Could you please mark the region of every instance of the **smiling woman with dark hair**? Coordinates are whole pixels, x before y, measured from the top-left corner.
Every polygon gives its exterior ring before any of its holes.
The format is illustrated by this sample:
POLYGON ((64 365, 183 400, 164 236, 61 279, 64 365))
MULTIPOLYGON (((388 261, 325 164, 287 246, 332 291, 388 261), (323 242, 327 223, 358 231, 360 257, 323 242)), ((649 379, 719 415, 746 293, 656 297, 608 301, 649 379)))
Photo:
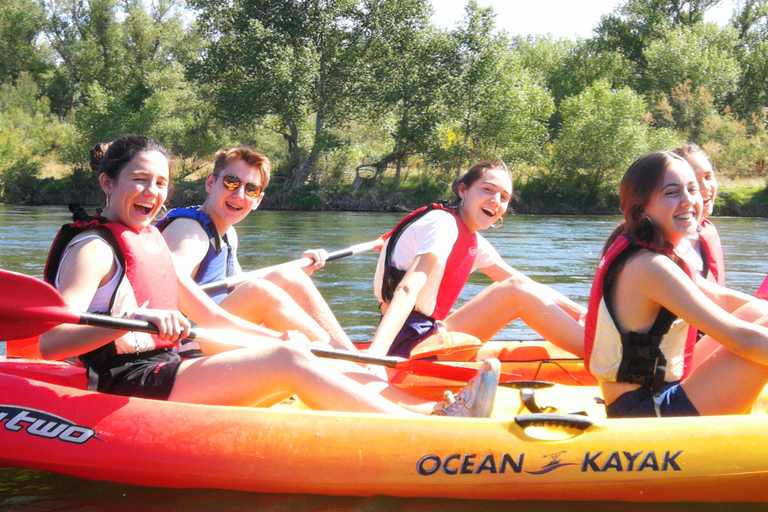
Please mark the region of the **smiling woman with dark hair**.
POLYGON ((550 288, 533 281, 504 262, 496 250, 478 232, 501 224, 512 195, 512 175, 503 163, 481 162, 472 167, 453 183, 454 206, 448 207, 437 204, 418 210, 404 219, 396 226, 382 251, 377 267, 373 290, 381 305, 382 317, 370 349, 373 354, 387 354, 408 357, 420 342, 441 330, 465 333, 487 341, 509 322, 518 318, 549 341, 577 355, 582 354, 583 328, 578 321, 584 309, 550 288), (478 268, 496 282, 455 312, 449 313, 471 272, 478 268))
POLYGON ((608 417, 679 416, 746 413, 768 381, 768 316, 762 316, 754 325, 737 317, 757 299, 719 286, 693 271, 681 250, 689 237, 697 232, 702 216, 702 199, 693 169, 684 159, 671 152, 658 152, 639 158, 625 173, 620 188, 621 207, 624 219, 608 239, 591 292, 585 339, 585 364, 600 382, 608 417), (698 365, 693 365, 693 355, 699 348, 689 324, 709 334, 701 340, 706 344, 711 337, 722 345, 698 365))

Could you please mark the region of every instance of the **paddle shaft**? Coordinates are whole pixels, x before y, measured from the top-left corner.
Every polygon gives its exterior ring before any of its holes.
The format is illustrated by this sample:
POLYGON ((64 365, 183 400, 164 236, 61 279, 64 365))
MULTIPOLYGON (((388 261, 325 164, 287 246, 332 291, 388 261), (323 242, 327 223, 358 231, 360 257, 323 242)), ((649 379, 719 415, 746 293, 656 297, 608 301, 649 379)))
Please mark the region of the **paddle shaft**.
MULTIPOLYGON (((305 268, 310 266, 316 262, 311 258, 303 258, 232 276, 221 280, 199 286, 204 292, 212 292, 231 287, 249 280, 261 278, 274 271, 279 269, 291 267, 305 268)), ((380 248, 383 244, 385 238, 381 237, 373 241, 355 245, 329 253, 326 261, 332 261, 356 254, 380 248)))
MULTIPOLYGON (((80 319, 79 324, 83 325, 96 326, 114 329, 144 332, 156 334, 159 329, 152 323, 147 321, 121 318, 89 313, 80 313, 80 319)), ((378 357, 365 354, 332 349, 311 348, 312 353, 320 357, 340 359, 363 364, 373 364, 396 368, 401 359, 394 357, 378 357)), ((191 331, 185 340, 190 341, 195 340, 224 343, 228 343, 221 339, 227 333, 218 331, 198 328, 191 331)), ((239 339, 232 344, 257 346, 259 343, 244 343, 243 339, 239 339)))
MULTIPOLYGON (((362 364, 383 366, 409 372, 415 372, 457 381, 467 381, 476 375, 477 369, 457 366, 446 365, 431 361, 412 360, 389 356, 377 356, 341 350, 310 347, 310 351, 318 357, 344 360, 362 364)), ((141 320, 121 318, 91 313, 74 313, 80 315, 78 324, 122 330, 145 332, 156 334, 159 330, 153 323, 141 320)), ((189 341, 194 340, 239 346, 263 346, 260 342, 251 340, 249 336, 231 332, 197 328, 192 330, 185 339, 189 341), (235 338, 228 341, 229 336, 235 338)))

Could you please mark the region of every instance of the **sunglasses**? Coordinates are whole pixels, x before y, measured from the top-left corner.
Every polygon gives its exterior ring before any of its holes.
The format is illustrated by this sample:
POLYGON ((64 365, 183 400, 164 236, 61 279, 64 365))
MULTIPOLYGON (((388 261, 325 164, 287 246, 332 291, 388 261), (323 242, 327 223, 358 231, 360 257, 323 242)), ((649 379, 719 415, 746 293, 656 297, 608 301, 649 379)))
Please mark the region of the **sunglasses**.
POLYGON ((257 199, 261 193, 263 189, 260 184, 252 182, 245 183, 241 181, 239 177, 233 174, 227 174, 222 177, 222 183, 225 188, 230 191, 234 191, 244 184, 245 191, 245 195, 252 199, 257 199))

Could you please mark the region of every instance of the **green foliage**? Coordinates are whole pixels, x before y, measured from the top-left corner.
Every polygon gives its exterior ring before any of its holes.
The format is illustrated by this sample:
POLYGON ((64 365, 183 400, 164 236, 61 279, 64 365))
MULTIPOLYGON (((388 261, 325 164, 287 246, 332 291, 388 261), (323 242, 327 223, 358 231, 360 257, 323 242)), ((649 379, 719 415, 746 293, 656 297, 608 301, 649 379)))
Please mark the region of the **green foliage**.
POLYGON ((640 121, 646 108, 641 96, 627 88, 612 90, 606 82, 597 82, 577 96, 564 100, 561 109, 564 121, 561 134, 555 144, 555 160, 558 166, 570 170, 584 169, 595 170, 595 182, 599 184, 610 171, 622 171, 640 154, 647 148, 647 138, 648 128, 640 121))
POLYGON ((699 142, 713 164, 721 172, 726 169, 730 176, 766 176, 768 172, 766 165, 768 158, 768 133, 764 116, 752 115, 750 121, 737 119, 727 110, 723 116, 710 116, 704 121, 699 142))
MULTIPOLYGON (((494 11, 469 0, 464 19, 449 31, 432 25, 430 0, 230 0, 153 0, 7 0, 0 8, 0 178, 4 200, 33 203, 64 195, 98 203, 101 195, 83 161, 88 145, 130 132, 152 135, 182 157, 183 173, 197 169, 218 147, 246 143, 265 151, 274 162, 268 206, 296 208, 403 209, 446 196, 454 175, 480 159, 502 159, 525 175, 516 178, 520 210, 615 212, 618 179, 628 164, 643 153, 694 141, 703 147, 723 175, 762 177, 767 168, 768 0, 738 1, 731 26, 724 29, 703 22, 703 13, 723 0, 624 0, 613 13, 603 17, 590 39, 512 38, 496 29, 494 11), (77 164, 69 177, 61 164, 77 164), (362 167, 372 176, 355 180, 362 167), (43 177, 58 172, 58 181, 43 177)), ((195 200, 199 183, 185 181, 176 200, 195 200)))
POLYGON ((682 26, 689 27, 701 24, 706 11, 720 3, 722 0, 693 0, 689 1, 669 0, 627 0, 616 8, 615 12, 602 17, 595 31, 597 35, 596 42, 598 50, 611 52, 617 51, 634 63, 639 74, 645 73, 647 63, 645 49, 654 42, 662 39, 669 29, 682 26))
POLYGON ((28 204, 32 203, 32 199, 39 185, 38 177, 41 166, 40 161, 27 156, 23 156, 12 161, 4 170, 2 178, 2 193, 1 197, 3 202, 14 203, 28 204))
POLYGON ((681 83, 690 80, 692 89, 706 88, 713 96, 715 104, 723 107, 727 97, 735 91, 740 79, 741 68, 734 52, 738 42, 735 30, 730 28, 722 29, 713 24, 698 24, 691 27, 687 26, 676 27, 665 34, 664 38, 651 42, 643 52, 648 64, 645 79, 647 89, 652 95, 668 94, 681 83))
POLYGON ((509 44, 505 34, 494 34, 494 14, 492 9, 481 8, 475 0, 471 0, 467 5, 465 18, 451 34, 456 48, 451 72, 452 78, 446 96, 450 109, 450 124, 443 127, 444 139, 443 160, 445 165, 459 170, 480 159, 505 159, 513 162, 537 160, 548 134, 546 124, 555 109, 551 95, 535 75, 523 67, 523 58, 506 50, 509 44))
POLYGON ((7 169, 31 169, 29 161, 39 162, 41 157, 54 153, 64 156, 71 155, 79 140, 72 126, 67 123, 59 121, 55 116, 51 115, 47 98, 40 97, 37 85, 30 75, 22 73, 17 81, 16 85, 9 83, 0 84, 0 175, 7 169), (21 167, 15 167, 16 162, 21 162, 21 167))
POLYGON ((43 26, 43 11, 33 0, 5 0, 0 6, 0 82, 10 83, 18 79, 23 72, 35 75, 44 70, 43 55, 36 46, 36 39, 43 26))
POLYGON ((600 49, 595 40, 554 40, 550 37, 537 37, 532 40, 518 40, 515 45, 524 60, 524 67, 532 70, 541 76, 554 96, 555 104, 559 105, 564 98, 580 94, 583 90, 599 80, 607 82, 614 88, 622 87, 629 84, 629 79, 633 71, 632 64, 619 52, 600 49))
POLYGON ((741 68, 744 72, 739 83, 738 93, 733 95, 733 108, 741 115, 746 117, 753 113, 759 115, 768 105, 768 89, 766 85, 768 81, 768 38, 745 49, 741 58, 741 68))
POLYGON ((668 131, 657 132, 641 121, 646 108, 643 98, 627 87, 619 90, 611 89, 606 82, 597 82, 579 95, 564 100, 561 106, 564 127, 554 145, 554 168, 558 170, 553 177, 557 186, 578 198, 591 197, 596 205, 604 204, 609 196, 618 189, 618 183, 629 165, 638 157, 650 151, 669 148, 681 142, 668 131))

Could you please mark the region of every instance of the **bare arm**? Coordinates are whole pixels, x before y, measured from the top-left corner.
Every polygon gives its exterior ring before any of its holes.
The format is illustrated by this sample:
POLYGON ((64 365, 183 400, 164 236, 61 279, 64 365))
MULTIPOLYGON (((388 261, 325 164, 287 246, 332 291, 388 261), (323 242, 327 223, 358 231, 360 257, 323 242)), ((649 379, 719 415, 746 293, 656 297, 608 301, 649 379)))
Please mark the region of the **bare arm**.
MULTIPOLYGON (((61 264, 59 283, 59 290, 65 302, 77 311, 87 311, 99 286, 106 284, 114 275, 117 270, 112 249, 101 239, 90 239, 74 245, 61 264)), ((60 325, 41 336, 39 345, 42 356, 47 359, 63 359, 80 355, 96 349, 124 335, 125 331, 88 326, 70 325, 60 325)), ((164 340, 176 341, 181 333, 190 327, 189 322, 177 311, 142 310, 143 318, 155 324, 159 331, 158 336, 164 340)))
POLYGON ((721 286, 703 277, 697 275, 695 281, 700 290, 711 300, 730 313, 732 313, 743 306, 750 303, 760 301, 761 299, 721 286))
POLYGON ((163 230, 162 234, 175 258, 176 271, 195 278, 199 269, 200 264, 208 251, 209 241, 204 229, 197 221, 191 219, 179 218, 173 221, 163 230))
POLYGON ((735 354, 762 364, 768 364, 768 329, 741 320, 730 314, 704 294, 677 265, 665 256, 651 253, 642 253, 630 260, 622 273, 616 285, 635 289, 635 299, 628 298, 627 289, 617 289, 616 298, 619 323, 628 330, 648 331, 660 305, 707 333, 735 354))
POLYGON ((431 253, 426 253, 416 257, 395 291, 391 301, 386 308, 369 350, 371 355, 386 355, 392 343, 404 324, 406 319, 414 308, 419 293, 426 283, 429 275, 437 265, 437 256, 431 253))

